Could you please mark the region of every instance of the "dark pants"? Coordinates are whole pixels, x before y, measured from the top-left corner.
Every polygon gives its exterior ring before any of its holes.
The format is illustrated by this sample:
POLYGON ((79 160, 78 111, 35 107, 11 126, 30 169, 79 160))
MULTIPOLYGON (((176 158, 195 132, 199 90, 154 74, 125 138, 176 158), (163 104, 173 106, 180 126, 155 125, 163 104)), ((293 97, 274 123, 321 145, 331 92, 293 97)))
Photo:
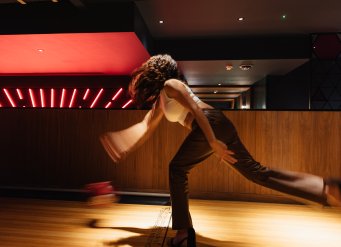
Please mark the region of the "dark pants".
MULTIPOLYGON (((238 160, 232 167, 246 178, 265 187, 305 199, 325 205, 327 205, 326 198, 323 192, 323 178, 310 174, 279 170, 269 169, 254 160, 242 143, 239 138, 235 128, 230 120, 219 110, 203 110, 211 125, 217 139, 221 140, 227 145, 229 149, 235 153, 234 157, 238 160)), ((172 217, 173 223, 172 228, 176 230, 188 228, 192 226, 191 216, 190 215, 188 201, 188 173, 195 165, 209 157, 213 152, 198 124, 194 121, 192 125, 192 130, 187 137, 170 163, 169 170, 170 188, 172 204, 172 217)))

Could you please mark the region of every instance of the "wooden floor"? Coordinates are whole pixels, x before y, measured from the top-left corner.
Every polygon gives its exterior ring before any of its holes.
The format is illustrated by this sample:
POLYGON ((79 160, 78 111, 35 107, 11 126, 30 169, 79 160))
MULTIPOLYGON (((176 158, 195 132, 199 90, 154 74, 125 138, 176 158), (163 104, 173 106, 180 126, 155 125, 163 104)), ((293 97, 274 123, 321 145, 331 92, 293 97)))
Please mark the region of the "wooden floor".
MULTIPOLYGON (((166 231, 170 218, 170 210, 168 206, 141 205, 131 204, 114 204, 108 207, 96 208, 90 208, 84 203, 78 202, 4 198, 0 198, 0 247, 17 247, 75 247, 126 246, 162 246, 165 234, 167 239, 174 235, 174 231, 170 230, 166 231)), ((191 200, 190 204, 194 223, 197 233, 198 246, 257 247, 309 247, 326 246, 341 247, 341 211, 337 209, 280 204, 220 201, 191 200)))

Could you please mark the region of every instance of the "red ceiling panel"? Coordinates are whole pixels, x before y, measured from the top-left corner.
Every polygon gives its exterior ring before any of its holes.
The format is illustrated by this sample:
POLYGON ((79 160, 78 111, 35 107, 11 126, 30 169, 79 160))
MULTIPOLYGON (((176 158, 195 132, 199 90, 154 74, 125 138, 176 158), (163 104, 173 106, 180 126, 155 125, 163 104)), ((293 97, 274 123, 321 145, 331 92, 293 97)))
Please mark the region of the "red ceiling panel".
POLYGON ((47 74, 96 74, 119 75, 129 75, 134 68, 138 66, 150 56, 147 51, 134 32, 109 32, 105 33, 80 33, 58 34, 38 34, 16 35, 0 35, 0 75, 47 74))

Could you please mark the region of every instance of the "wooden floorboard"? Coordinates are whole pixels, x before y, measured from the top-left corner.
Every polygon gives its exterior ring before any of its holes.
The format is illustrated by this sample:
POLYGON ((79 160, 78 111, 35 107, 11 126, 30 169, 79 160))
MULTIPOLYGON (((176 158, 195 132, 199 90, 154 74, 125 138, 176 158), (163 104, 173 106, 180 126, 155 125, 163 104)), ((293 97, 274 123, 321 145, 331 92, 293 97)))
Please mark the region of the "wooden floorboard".
MULTIPOLYGON (((9 198, 0 198, 0 247, 7 247, 81 247, 120 246, 161 246, 165 235, 167 239, 175 235, 173 230, 165 231, 170 219, 170 211, 168 206, 125 204, 115 204, 105 207, 90 207, 82 202, 59 201, 9 198)), ((202 200, 191 200, 190 204, 193 220, 197 233, 198 246, 247 247, 320 247, 324 246, 341 247, 341 211, 337 209, 287 204, 261 203, 202 200)))

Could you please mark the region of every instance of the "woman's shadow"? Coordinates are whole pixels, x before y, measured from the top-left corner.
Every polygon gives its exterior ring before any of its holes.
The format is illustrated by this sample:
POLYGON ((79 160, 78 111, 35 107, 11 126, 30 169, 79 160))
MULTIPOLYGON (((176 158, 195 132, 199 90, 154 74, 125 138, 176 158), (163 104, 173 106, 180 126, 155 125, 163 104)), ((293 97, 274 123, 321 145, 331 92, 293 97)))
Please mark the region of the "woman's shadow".
MULTIPOLYGON (((149 247, 164 246, 168 246, 167 243, 171 238, 167 236, 169 232, 167 228, 157 229, 161 232, 160 236, 153 236, 153 232, 154 228, 146 228, 148 229, 129 227, 119 227, 101 226, 98 219, 93 219, 88 222, 88 227, 98 229, 114 229, 128 231, 133 233, 140 234, 138 236, 134 236, 111 241, 107 241, 103 242, 103 246, 117 246, 128 245, 136 247, 141 246, 149 247)), ((247 243, 231 241, 223 241, 217 240, 210 238, 205 237, 201 235, 197 234, 196 236, 197 246, 200 247, 251 247, 251 245, 247 243)))

